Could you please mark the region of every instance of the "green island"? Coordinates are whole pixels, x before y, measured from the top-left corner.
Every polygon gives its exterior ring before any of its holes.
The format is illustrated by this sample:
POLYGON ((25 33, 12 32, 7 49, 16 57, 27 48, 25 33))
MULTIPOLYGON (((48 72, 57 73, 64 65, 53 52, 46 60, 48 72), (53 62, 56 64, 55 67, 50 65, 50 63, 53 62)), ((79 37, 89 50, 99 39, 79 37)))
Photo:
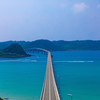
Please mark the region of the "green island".
POLYGON ((31 56, 27 54, 26 53, 20 45, 16 43, 12 43, 11 45, 1 50, 0 51, 0 58, 13 58, 24 57, 31 56))

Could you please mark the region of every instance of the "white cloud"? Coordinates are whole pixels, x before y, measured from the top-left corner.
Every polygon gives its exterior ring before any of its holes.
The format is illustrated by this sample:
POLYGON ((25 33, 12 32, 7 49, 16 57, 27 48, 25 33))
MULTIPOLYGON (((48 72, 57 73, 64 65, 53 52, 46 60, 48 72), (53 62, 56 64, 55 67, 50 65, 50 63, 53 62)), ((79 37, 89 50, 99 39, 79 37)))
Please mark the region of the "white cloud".
POLYGON ((100 4, 99 5, 98 3, 97 8, 100 8, 100 4))
POLYGON ((83 11, 87 8, 89 8, 89 6, 88 6, 84 3, 79 4, 78 2, 78 4, 74 4, 73 9, 76 13, 77 12, 83 11))

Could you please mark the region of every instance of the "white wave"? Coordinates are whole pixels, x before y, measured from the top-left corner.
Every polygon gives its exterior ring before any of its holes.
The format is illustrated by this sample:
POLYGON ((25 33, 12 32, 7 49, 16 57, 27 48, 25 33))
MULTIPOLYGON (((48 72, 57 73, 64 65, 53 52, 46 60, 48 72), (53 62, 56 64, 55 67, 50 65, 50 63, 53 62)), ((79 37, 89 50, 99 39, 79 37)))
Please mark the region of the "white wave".
POLYGON ((88 62, 95 62, 93 61, 53 61, 56 62, 81 62, 79 63, 88 62))
MULTIPOLYGON (((13 59, 11 60, 0 60, 0 62, 48 62, 46 61, 40 61, 29 59, 13 59)), ((81 63, 88 62, 95 62, 93 61, 52 61, 55 62, 70 62, 68 63, 72 62, 70 63, 74 62, 73 63, 77 62, 81 63)))
POLYGON ((37 62, 37 60, 25 59, 15 59, 17 60, 13 59, 15 60, 0 60, 0 62, 37 62))
POLYGON ((37 62, 37 60, 31 60, 31 62, 37 62))
POLYGON ((0 62, 18 62, 20 60, 0 60, 0 62))

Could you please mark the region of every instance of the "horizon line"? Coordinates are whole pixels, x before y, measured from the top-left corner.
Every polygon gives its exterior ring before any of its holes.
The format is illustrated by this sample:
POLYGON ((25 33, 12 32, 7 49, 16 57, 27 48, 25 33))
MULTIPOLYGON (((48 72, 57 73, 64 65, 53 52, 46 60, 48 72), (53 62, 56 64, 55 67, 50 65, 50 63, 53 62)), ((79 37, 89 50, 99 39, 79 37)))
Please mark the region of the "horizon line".
POLYGON ((39 40, 43 40, 54 41, 100 41, 100 40, 88 39, 86 39, 82 40, 84 39, 80 40, 61 40, 63 39, 59 40, 55 40, 43 39, 37 39, 35 40, 10 40, 0 41, 1 42, 11 42, 9 41, 16 42, 22 41, 27 42, 31 42, 39 40))

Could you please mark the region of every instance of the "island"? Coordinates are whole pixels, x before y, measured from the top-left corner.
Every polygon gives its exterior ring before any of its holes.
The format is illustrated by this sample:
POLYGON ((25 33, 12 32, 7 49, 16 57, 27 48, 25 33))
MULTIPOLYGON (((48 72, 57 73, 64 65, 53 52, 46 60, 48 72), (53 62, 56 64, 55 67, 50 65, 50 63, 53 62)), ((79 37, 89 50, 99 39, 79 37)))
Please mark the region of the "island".
POLYGON ((27 57, 31 55, 26 54, 26 53, 20 45, 16 43, 12 43, 11 45, 1 50, 0 51, 0 58, 14 58, 23 57, 27 57))

